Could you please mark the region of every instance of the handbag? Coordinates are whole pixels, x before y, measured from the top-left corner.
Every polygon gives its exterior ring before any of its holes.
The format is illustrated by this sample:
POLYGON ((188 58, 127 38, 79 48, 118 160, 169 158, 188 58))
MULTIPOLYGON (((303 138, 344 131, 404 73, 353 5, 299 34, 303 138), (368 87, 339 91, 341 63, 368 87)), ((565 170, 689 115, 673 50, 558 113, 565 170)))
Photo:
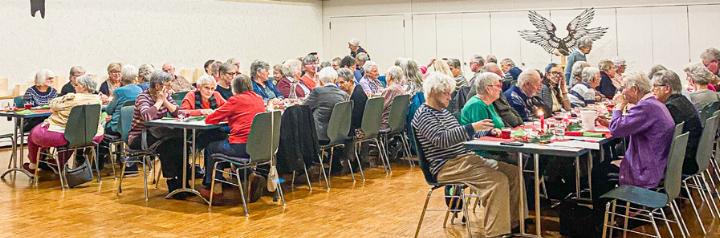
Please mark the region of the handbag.
POLYGON ((79 165, 74 168, 69 168, 68 163, 65 164, 65 175, 68 186, 72 188, 85 183, 91 181, 93 176, 91 168, 88 162, 90 158, 86 156, 82 164, 79 165))

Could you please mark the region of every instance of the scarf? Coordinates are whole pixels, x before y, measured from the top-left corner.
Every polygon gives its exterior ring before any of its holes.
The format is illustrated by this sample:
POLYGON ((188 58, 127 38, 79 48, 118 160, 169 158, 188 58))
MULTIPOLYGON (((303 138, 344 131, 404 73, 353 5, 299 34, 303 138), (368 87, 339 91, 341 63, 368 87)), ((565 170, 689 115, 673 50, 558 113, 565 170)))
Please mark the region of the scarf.
MULTIPOLYGON (((199 91, 195 91, 195 109, 202 109, 201 103, 202 97, 199 91)), ((217 101, 215 100, 214 93, 208 100, 210 105, 210 109, 216 109, 217 107, 217 101)))

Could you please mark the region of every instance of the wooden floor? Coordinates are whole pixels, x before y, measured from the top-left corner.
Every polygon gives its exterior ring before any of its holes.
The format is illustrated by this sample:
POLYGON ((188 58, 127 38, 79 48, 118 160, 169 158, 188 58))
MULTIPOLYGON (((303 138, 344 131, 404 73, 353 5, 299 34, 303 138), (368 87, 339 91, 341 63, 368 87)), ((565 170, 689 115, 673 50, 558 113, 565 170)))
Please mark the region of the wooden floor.
MULTIPOLYGON (((250 218, 244 218, 242 207, 238 202, 227 206, 209 208, 197 198, 182 201, 165 199, 166 189, 163 181, 158 190, 151 186, 149 202, 144 202, 141 176, 127 178, 124 182, 124 193, 119 196, 115 195, 117 183, 111 176, 104 177, 101 183, 91 182, 83 187, 61 191, 57 178, 49 174, 42 176, 39 188, 31 186, 27 177, 19 174, 0 183, 0 237, 57 237, 108 237, 112 236, 133 237, 364 237, 412 237, 422 208, 427 188, 419 168, 410 168, 406 163, 394 164, 392 176, 386 176, 380 167, 367 170, 368 181, 353 183, 349 176, 332 177, 332 190, 328 193, 315 177, 312 193, 302 184, 293 191, 286 191, 287 204, 285 208, 274 203, 270 197, 264 197, 259 201, 250 205, 250 218)), ((447 229, 442 228, 443 212, 428 212, 421 232, 421 237, 468 237, 463 225, 449 225, 447 229)), ((545 237, 559 237, 557 217, 550 217, 544 221, 545 237)), ((703 237, 691 211, 687 205, 683 213, 694 237, 703 237)), ((711 233, 706 237, 720 237, 720 228, 717 221, 713 221, 707 209, 703 208, 706 227, 710 227, 711 233)), ((0 171, 4 171, 9 159, 9 152, 3 150, 0 154, 0 171)), ((431 200, 430 207, 444 208, 443 199, 438 197, 431 200)), ((482 237, 482 227, 473 225, 473 237, 482 237)), ((240 193, 226 190, 226 196, 238 198, 240 193)), ((544 211, 547 215, 552 215, 553 211, 544 211)))

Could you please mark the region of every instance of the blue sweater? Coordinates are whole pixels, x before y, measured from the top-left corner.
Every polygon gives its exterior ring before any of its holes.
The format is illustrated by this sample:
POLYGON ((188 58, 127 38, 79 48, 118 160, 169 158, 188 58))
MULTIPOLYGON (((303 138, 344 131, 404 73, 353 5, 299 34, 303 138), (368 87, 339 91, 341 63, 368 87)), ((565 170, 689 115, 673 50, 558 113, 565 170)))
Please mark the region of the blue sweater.
POLYGON ((111 116, 111 121, 105 126, 115 132, 119 132, 118 123, 120 116, 121 107, 122 109, 124 103, 128 101, 132 101, 136 100, 137 96, 144 90, 136 84, 130 84, 116 89, 113 93, 113 99, 106 108, 106 112, 111 116))
POLYGON ((268 100, 273 98, 277 98, 282 99, 283 97, 281 93, 280 93, 272 82, 272 80, 267 80, 263 83, 265 83, 265 87, 270 90, 275 94, 273 95, 268 95, 265 91, 259 84, 254 81, 252 81, 253 89, 253 91, 259 95, 264 99, 262 100, 268 100))
POLYGON ((565 85, 572 85, 572 80, 571 76, 572 68, 575 62, 580 61, 587 61, 586 57, 587 56, 578 50, 574 50, 568 57, 567 60, 567 64, 565 70, 565 77, 567 84, 565 85))

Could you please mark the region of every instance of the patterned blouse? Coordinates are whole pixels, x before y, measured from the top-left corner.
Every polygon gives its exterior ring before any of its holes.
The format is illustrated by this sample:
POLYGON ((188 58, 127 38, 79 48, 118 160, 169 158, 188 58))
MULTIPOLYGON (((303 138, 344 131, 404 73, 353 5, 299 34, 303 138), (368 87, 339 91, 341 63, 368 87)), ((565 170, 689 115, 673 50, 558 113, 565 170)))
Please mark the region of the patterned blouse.
MULTIPOLYGON (((54 88, 50 87, 44 92, 38 90, 37 86, 33 86, 28 88, 23 97, 23 98, 26 103, 31 103, 34 107, 39 106, 48 105, 51 100, 57 97, 57 92, 54 88)), ((22 107, 24 105, 15 105, 18 107, 22 107)))

